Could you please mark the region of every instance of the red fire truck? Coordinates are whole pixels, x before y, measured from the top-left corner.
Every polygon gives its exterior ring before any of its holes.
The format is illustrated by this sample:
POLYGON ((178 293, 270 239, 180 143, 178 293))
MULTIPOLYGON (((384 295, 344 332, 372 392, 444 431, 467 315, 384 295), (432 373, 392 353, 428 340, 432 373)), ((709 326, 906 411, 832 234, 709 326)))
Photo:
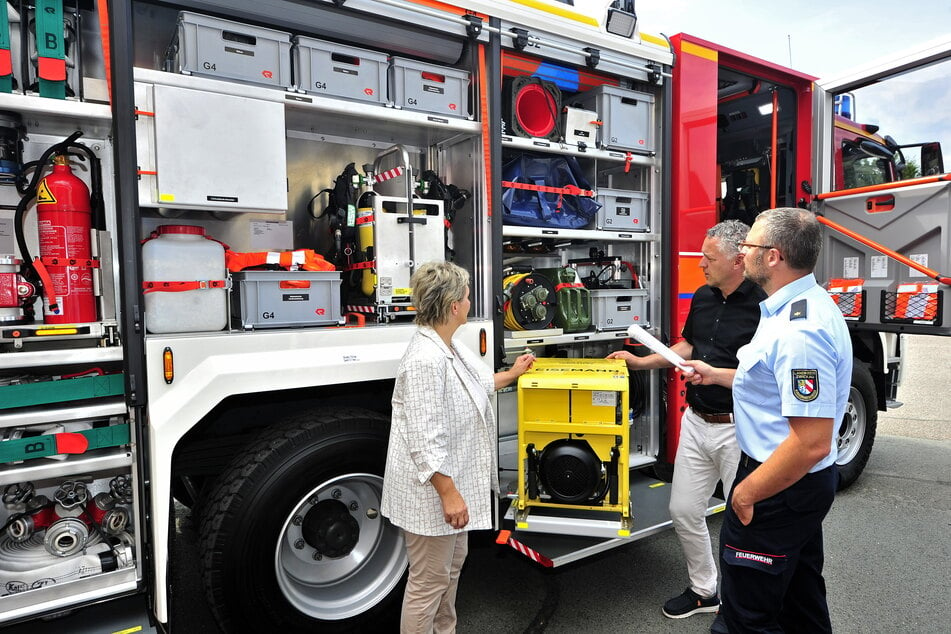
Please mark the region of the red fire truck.
MULTIPOLYGON (((747 219, 774 205, 812 208, 828 226, 820 274, 849 322, 856 358, 850 408, 838 431, 839 465, 847 484, 859 476, 873 446, 877 413, 895 399, 902 333, 950 334, 945 318, 949 186, 936 144, 921 147, 921 178, 898 182, 907 147, 833 115, 833 98, 858 86, 829 83, 690 36, 653 37, 621 3, 594 17, 563 3, 540 1, 320 0, 70 1, 10 3, 6 31, 1 21, 0 122, 0 482, 4 487, 0 549, 0 625, 62 631, 89 606, 108 601, 114 631, 167 630, 175 604, 169 581, 175 513, 189 512, 200 527, 199 561, 209 606, 223 630, 347 630, 384 619, 397 610, 406 567, 402 535, 378 512, 394 374, 414 329, 410 275, 419 261, 451 258, 472 273, 470 320, 457 336, 495 370, 528 348, 557 367, 581 366, 627 344, 627 326, 637 323, 669 344, 678 339, 692 292, 702 283, 697 264, 704 230, 723 218, 747 219), (60 317, 85 291, 92 280, 94 316, 60 317), (52 252, 53 237, 73 235, 90 251, 52 252)), ((684 384, 678 374, 653 370, 631 378, 623 396, 596 386, 598 411, 625 432, 580 444, 565 420, 540 421, 511 388, 499 394, 497 406, 503 540, 547 565, 561 565, 666 529, 667 487, 658 486, 676 447, 684 384), (555 455, 565 446, 595 477, 579 495, 564 495, 555 455), (540 488, 520 485, 539 474, 540 488)), ((943 46, 927 61, 947 60, 951 46, 943 46)))

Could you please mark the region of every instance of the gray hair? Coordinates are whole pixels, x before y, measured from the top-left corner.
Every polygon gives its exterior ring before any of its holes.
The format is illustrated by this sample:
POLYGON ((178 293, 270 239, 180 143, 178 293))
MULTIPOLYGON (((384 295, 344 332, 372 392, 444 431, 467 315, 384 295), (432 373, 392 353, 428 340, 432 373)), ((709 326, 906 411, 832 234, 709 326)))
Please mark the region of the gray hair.
POLYGON ((465 299, 465 292, 470 280, 470 275, 466 270, 450 262, 438 261, 421 264, 411 277, 410 284, 412 288, 413 305, 416 310, 415 324, 432 327, 449 322, 452 303, 465 299))
POLYGON ((717 238, 720 242, 720 247, 724 255, 728 257, 733 257, 739 253, 739 243, 745 239, 750 227, 741 221, 732 219, 723 221, 713 226, 707 230, 706 236, 710 238, 717 238))
POLYGON ((821 248, 821 225, 813 213, 802 209, 786 207, 767 210, 757 215, 756 220, 763 228, 763 241, 777 249, 787 262, 789 267, 796 270, 811 271, 815 268, 821 248))

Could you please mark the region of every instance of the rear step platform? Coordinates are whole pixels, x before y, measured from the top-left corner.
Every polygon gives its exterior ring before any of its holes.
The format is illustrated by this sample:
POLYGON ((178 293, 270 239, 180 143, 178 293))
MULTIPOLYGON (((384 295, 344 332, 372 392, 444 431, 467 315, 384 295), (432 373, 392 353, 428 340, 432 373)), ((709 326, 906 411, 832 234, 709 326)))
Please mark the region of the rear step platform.
MULTIPOLYGON (((594 555, 658 533, 672 527, 668 510, 671 488, 670 484, 647 476, 636 470, 630 473, 630 495, 633 512, 633 518, 629 537, 616 537, 621 521, 604 519, 618 514, 599 514, 595 511, 563 510, 541 507, 532 508, 527 520, 530 529, 515 529, 516 509, 510 506, 504 517, 503 527, 508 530, 500 531, 498 543, 507 544, 543 566, 556 567, 594 555), (586 536, 578 536, 579 531, 586 536)), ((718 498, 711 498, 706 515, 717 513, 725 509, 725 503, 718 498)), ((519 523, 526 518, 520 517, 519 523)))

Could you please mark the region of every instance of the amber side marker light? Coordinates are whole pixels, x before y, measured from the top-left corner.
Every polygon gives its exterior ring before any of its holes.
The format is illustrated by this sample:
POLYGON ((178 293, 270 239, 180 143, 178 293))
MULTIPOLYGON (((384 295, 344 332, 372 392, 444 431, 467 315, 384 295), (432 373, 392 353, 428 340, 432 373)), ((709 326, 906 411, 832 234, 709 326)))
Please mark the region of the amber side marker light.
POLYGON ((172 351, 170 347, 166 347, 163 352, 163 373, 164 379, 167 384, 171 384, 174 378, 173 355, 172 351))
POLYGON ((487 353, 487 335, 486 331, 483 327, 479 334, 479 348, 480 354, 484 357, 487 353))

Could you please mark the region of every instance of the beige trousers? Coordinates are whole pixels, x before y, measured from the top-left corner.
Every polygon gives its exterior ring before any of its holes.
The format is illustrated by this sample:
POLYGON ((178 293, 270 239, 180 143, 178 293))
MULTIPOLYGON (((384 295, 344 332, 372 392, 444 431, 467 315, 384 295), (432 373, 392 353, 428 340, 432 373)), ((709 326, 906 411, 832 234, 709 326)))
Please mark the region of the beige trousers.
POLYGON ((460 572, 468 551, 468 532, 463 532, 445 536, 422 536, 404 531, 409 563, 409 573, 403 600, 400 629, 401 634, 450 634, 455 632, 457 620, 455 602, 460 572))

